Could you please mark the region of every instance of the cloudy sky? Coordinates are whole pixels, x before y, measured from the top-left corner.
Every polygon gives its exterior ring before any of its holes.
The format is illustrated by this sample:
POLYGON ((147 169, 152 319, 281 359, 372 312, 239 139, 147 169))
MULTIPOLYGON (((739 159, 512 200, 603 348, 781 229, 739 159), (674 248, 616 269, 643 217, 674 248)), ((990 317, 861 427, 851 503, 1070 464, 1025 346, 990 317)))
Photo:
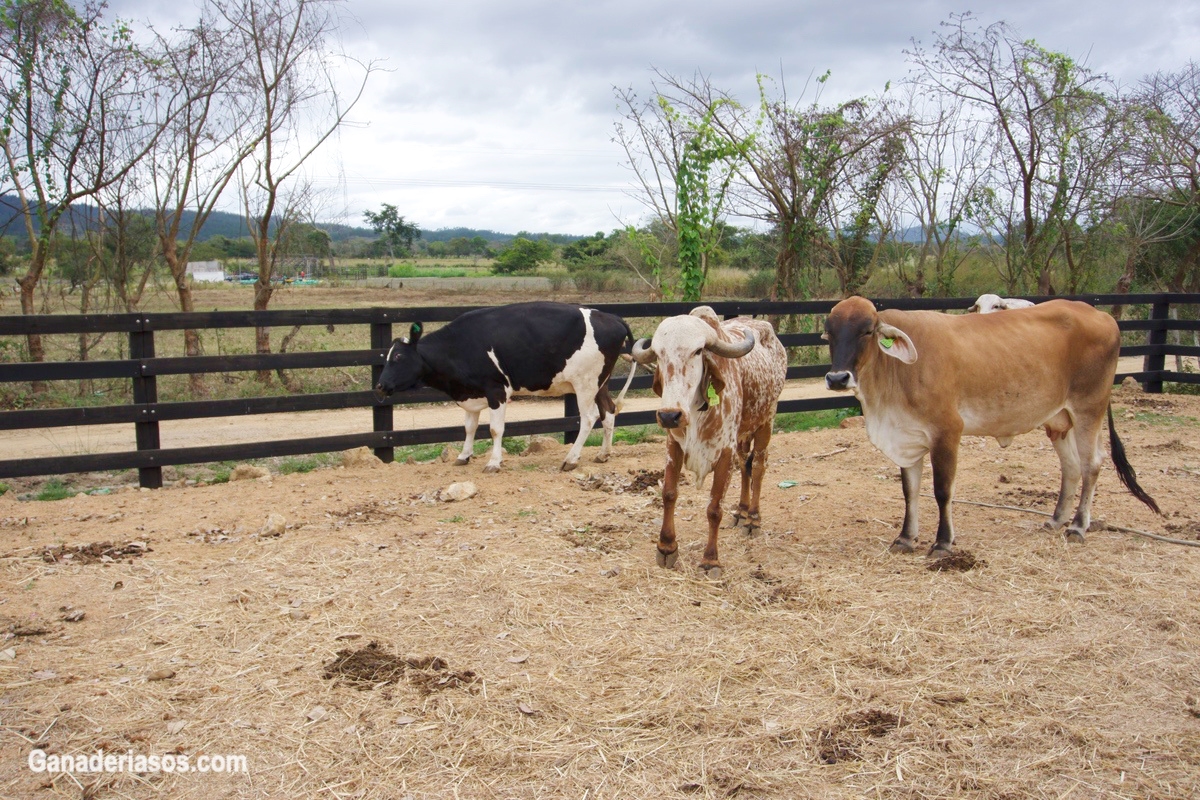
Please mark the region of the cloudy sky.
MULTIPOLYGON (((810 76, 831 70, 823 101, 882 92, 887 82, 903 79, 908 66, 903 52, 915 39, 929 44, 940 22, 971 8, 937 0, 846 0, 842 3, 769 0, 663 2, 659 0, 592 0, 586 3, 537 0, 406 2, 347 0, 343 7, 356 21, 341 30, 341 44, 358 59, 378 59, 383 71, 373 74, 352 121, 313 163, 312 177, 330 193, 328 220, 362 225, 362 212, 388 202, 425 230, 463 226, 512 233, 521 230, 587 234, 645 220, 619 146, 613 140, 618 111, 613 87, 630 87, 646 95, 654 68, 686 77, 699 71, 746 103, 755 101, 755 72, 785 76, 792 97, 810 76)), ((1001 2, 973 10, 983 23, 1003 20, 1049 49, 1063 51, 1128 85, 1155 70, 1173 70, 1200 56, 1200 9, 1194 0, 1001 2)), ((111 0, 109 9, 126 19, 164 21, 158 0, 111 0)), ((189 4, 173 5, 175 15, 188 15, 189 4)))

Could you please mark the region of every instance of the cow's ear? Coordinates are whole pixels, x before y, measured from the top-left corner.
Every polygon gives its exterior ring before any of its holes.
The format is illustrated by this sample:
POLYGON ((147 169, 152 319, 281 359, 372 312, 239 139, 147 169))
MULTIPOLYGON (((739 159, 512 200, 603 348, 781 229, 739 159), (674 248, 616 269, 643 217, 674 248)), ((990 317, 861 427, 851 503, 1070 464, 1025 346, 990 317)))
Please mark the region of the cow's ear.
POLYGON ((410 331, 410 336, 409 343, 415 346, 418 342, 421 336, 423 329, 421 322, 413 322, 410 331))
POLYGON ((715 391, 719 398, 724 395, 726 385, 719 371, 710 367, 705 370, 705 374, 707 381, 715 391))
POLYGON ((907 334, 894 326, 880 322, 876 332, 876 337, 880 350, 885 354, 896 358, 907 364, 915 362, 918 356, 915 346, 907 334))

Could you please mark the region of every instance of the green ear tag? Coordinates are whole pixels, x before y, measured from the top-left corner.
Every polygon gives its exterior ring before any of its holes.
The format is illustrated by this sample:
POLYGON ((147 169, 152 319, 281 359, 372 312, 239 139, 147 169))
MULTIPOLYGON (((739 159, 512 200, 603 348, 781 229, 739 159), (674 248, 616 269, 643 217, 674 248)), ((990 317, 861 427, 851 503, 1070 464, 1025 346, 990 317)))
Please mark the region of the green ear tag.
POLYGON ((894 339, 890 337, 885 337, 880 340, 882 346, 886 349, 890 349, 894 343, 894 339))
POLYGON ((710 384, 707 391, 707 399, 710 405, 719 405, 720 401, 720 397, 717 393, 714 387, 710 384))

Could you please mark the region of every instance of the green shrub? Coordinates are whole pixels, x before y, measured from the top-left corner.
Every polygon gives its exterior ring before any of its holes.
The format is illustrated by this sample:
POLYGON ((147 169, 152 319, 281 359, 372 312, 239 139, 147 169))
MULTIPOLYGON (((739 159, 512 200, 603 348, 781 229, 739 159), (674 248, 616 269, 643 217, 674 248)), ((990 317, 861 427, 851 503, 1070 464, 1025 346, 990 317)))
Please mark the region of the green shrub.
POLYGON ((43 487, 35 499, 39 501, 53 501, 65 499, 74 496, 77 492, 65 485, 57 478, 51 478, 43 487))
POLYGON ((792 432, 831 428, 837 427, 845 418, 862 415, 859 408, 845 408, 804 412, 795 412, 775 415, 774 432, 792 432))
POLYGON ((612 291, 621 291, 627 289, 627 282, 626 277, 623 273, 606 270, 590 269, 580 269, 571 273, 576 289, 581 292, 597 293, 612 291))
POLYGON ((324 453, 300 457, 286 458, 279 463, 278 470, 279 474, 284 475, 296 473, 307 473, 320 468, 328 466, 334 459, 334 455, 324 453))

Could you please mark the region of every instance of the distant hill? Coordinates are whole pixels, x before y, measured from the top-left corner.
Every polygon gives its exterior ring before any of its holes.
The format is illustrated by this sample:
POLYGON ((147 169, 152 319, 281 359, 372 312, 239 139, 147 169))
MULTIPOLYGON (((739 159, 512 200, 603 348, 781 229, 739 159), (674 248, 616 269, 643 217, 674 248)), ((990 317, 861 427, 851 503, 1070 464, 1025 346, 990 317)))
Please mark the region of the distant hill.
MULTIPOLYGON (((237 239, 248 235, 243 218, 238 214, 217 211, 211 214, 202 228, 198 240, 204 241, 215 236, 222 236, 229 239, 237 239)), ((482 237, 491 244, 508 244, 516 235, 487 230, 459 227, 421 231, 421 240, 429 242, 446 242, 452 239, 482 237)), ((19 205, 16 195, 0 195, 0 235, 23 238, 25 234, 23 221, 18 212, 19 205)), ((373 229, 336 223, 318 223, 318 227, 328 232, 333 241, 344 241, 355 238, 376 239, 377 235, 373 229)), ((97 208, 93 205, 82 203, 74 205, 62 224, 69 226, 73 224, 79 228, 86 228, 93 224, 97 216, 97 208)), ((539 237, 572 241, 581 237, 560 234, 536 234, 539 237)), ((195 214, 186 211, 182 227, 184 231, 188 229, 195 214)))

